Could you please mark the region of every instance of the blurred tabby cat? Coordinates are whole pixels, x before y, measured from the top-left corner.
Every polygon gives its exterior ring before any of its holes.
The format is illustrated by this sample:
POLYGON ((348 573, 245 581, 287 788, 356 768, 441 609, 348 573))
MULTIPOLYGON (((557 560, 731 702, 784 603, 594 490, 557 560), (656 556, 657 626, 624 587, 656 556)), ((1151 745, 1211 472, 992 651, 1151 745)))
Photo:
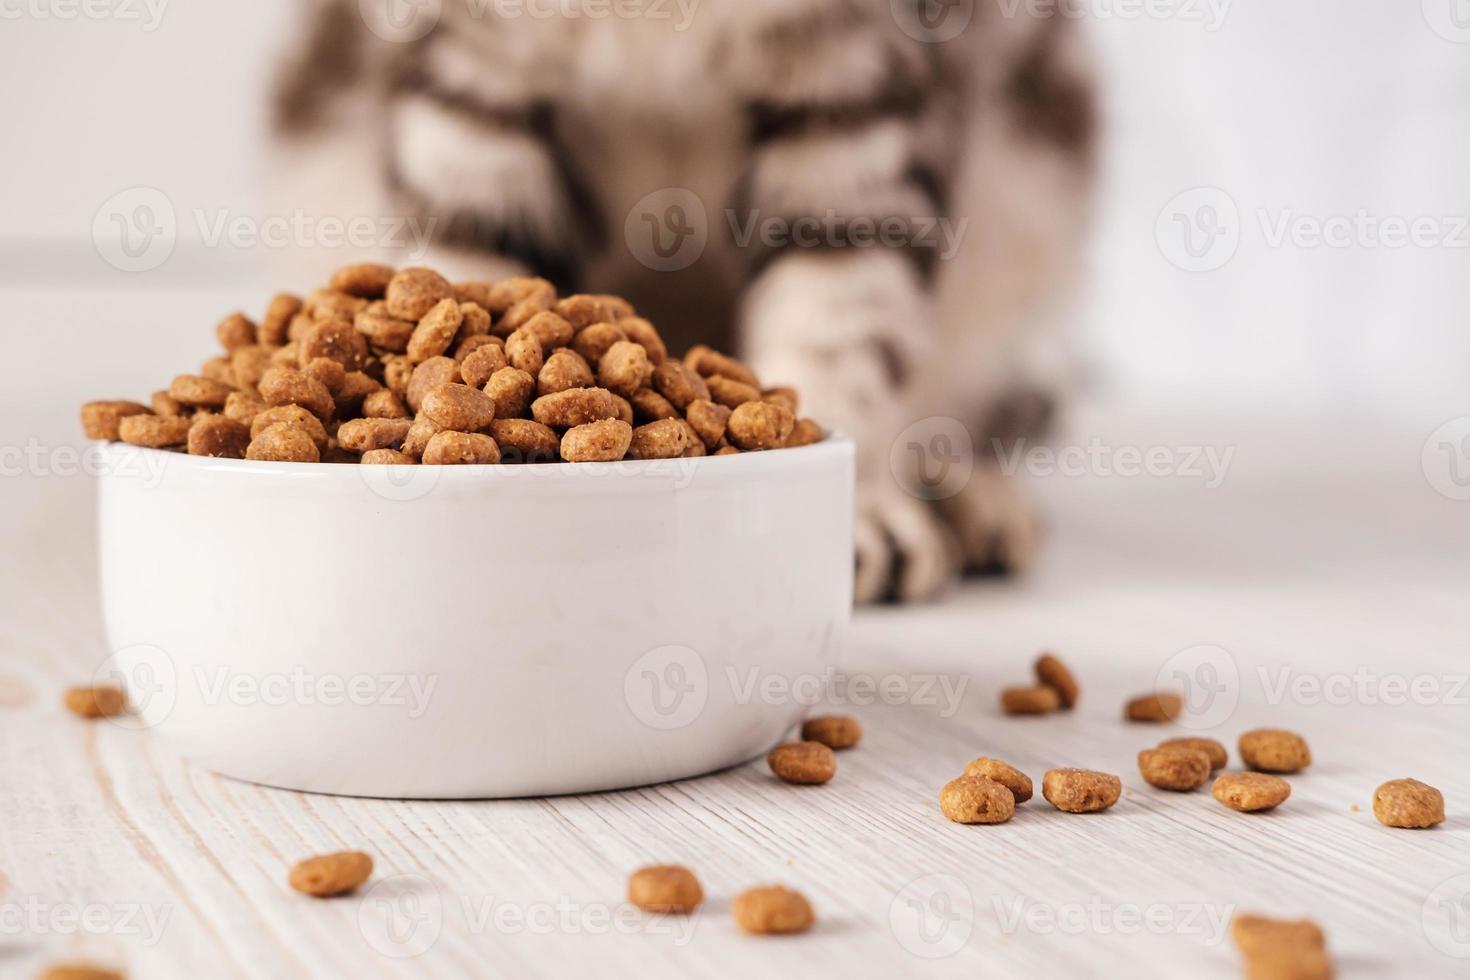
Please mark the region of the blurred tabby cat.
POLYGON ((803 413, 855 436, 859 445, 858 600, 912 600, 934 596, 962 569, 1012 570, 1023 566, 1036 548, 1036 520, 1012 478, 1001 475, 994 448, 1041 434, 1066 371, 1050 337, 1080 273, 1080 246, 1090 195, 1095 139, 1094 94, 1075 19, 1002 0, 313 0, 300 47, 291 51, 279 78, 274 122, 293 192, 358 213, 408 214, 435 225, 435 251, 426 262, 465 278, 494 278, 531 271, 564 289, 621 293, 660 326, 676 351, 698 341, 740 352, 768 383, 792 384, 804 395, 803 413), (931 482, 967 434, 975 448, 975 470, 959 491, 936 502, 902 488, 925 465, 931 482))

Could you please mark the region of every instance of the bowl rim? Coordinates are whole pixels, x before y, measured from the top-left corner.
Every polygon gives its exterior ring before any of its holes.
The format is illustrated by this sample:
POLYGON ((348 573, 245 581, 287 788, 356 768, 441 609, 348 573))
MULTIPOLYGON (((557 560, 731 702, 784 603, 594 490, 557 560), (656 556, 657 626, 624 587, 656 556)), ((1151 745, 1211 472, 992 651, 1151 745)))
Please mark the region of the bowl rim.
MULTIPOLYGON (((758 476, 855 456, 855 444, 851 438, 839 432, 827 434, 821 442, 799 447, 727 455, 599 462, 555 462, 524 464, 414 464, 413 471, 435 473, 437 478, 470 482, 480 480, 495 482, 533 478, 557 483, 595 476, 623 475, 632 478, 666 475, 673 469, 689 477, 698 472, 728 476, 758 476)), ((116 463, 129 459, 153 460, 166 467, 181 466, 193 474, 231 474, 242 479, 282 477, 299 482, 358 478, 365 472, 395 471, 403 464, 313 463, 235 459, 201 456, 115 441, 96 441, 103 460, 116 463)), ((122 466, 104 467, 104 478, 126 473, 122 466)))

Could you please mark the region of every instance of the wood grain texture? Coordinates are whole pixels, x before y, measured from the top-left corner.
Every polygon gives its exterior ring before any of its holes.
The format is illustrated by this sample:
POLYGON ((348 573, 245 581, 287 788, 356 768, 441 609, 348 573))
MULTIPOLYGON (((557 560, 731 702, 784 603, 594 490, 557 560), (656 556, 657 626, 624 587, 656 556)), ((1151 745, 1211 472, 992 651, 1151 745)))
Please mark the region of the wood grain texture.
POLYGON ((1270 458, 1241 468, 1214 494, 1169 481, 1124 487, 1098 479, 1046 482, 1054 544, 1035 574, 1022 582, 974 584, 936 607, 861 612, 845 673, 897 685, 903 696, 835 707, 860 717, 867 735, 823 788, 779 784, 760 762, 686 782, 593 796, 490 802, 394 802, 302 795, 223 779, 181 760, 149 733, 66 716, 59 695, 104 657, 91 552, 90 487, 82 480, 30 480, 9 487, 0 612, 0 975, 28 977, 53 960, 81 957, 119 964, 133 977, 484 976, 893 976, 915 972, 987 978, 1087 976, 1238 977, 1238 959, 1223 930, 1235 908, 1315 917, 1325 928, 1342 977, 1463 977, 1470 963, 1435 946, 1470 953, 1470 901, 1452 880, 1470 872, 1470 688, 1466 689, 1466 513, 1405 484, 1282 491, 1270 458), (1205 793, 1167 794, 1141 782, 1135 752, 1192 727, 1124 724, 1121 705, 1197 644, 1219 645, 1236 673, 1233 708, 1202 732, 1227 742, 1257 724, 1288 726, 1309 738, 1316 758, 1278 812, 1252 816, 1226 811, 1205 793), (1124 799, 1102 815, 1063 815, 1037 796, 1001 827, 960 827, 942 819, 936 790, 979 754, 1004 758, 1038 779, 1052 765, 1086 765, 1122 775, 1124 799), (802 938, 745 937, 732 925, 729 902, 742 888, 771 881, 795 886, 810 897, 820 924, 802 938), (709 901, 693 920, 647 918, 621 906, 627 872, 654 861, 696 868, 709 901), (1084 687, 1076 711, 1008 720, 995 707, 999 687, 1028 679, 1031 659, 1043 647, 1064 655, 1084 687), (298 857, 345 847, 370 851, 378 870, 361 895, 321 902, 289 891, 286 872, 298 857), (1374 786, 1407 775, 1443 789, 1450 820, 1431 832, 1389 831, 1370 814, 1374 786), (1389 678, 1419 679, 1432 704, 1395 704, 1389 678), (1310 695, 1313 679, 1349 684, 1347 697, 1310 695))

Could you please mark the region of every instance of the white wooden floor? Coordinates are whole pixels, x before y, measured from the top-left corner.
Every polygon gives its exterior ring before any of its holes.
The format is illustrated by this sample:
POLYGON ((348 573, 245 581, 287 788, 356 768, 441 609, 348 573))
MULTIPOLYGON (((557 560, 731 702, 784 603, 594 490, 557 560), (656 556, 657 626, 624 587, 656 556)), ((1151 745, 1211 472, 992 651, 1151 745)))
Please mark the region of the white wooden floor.
MULTIPOLYGON (((863 746, 840 756, 838 777, 824 788, 787 787, 757 764, 683 783, 597 796, 505 802, 404 803, 311 796, 231 782, 177 759, 145 733, 68 717, 57 704, 63 686, 88 677, 103 650, 91 549, 91 489, 85 479, 6 479, 0 653, 0 976, 30 977, 49 961, 80 957, 124 967, 132 978, 348 976, 892 976, 919 970, 973 977, 1237 977, 1240 965, 1223 929, 1235 908, 1315 918, 1326 928, 1341 977, 1462 977, 1470 973, 1470 616, 1470 505, 1436 495, 1418 469, 1422 432, 1374 445, 1236 431, 1216 444, 1237 447, 1227 480, 1216 490, 1182 478, 1051 477, 1038 482, 1053 524, 1052 544, 1036 573, 1018 584, 971 584, 940 606, 860 613, 847 671, 908 686, 910 703, 849 705, 868 730, 863 746), (1214 683, 1203 730, 1231 744, 1238 732, 1264 723, 1294 728, 1310 739, 1316 759, 1279 812, 1253 816, 1226 811, 1205 794, 1153 791, 1136 774, 1135 751, 1190 728, 1125 726, 1120 704, 1174 667, 1214 683), (1123 776, 1124 799, 1104 815, 1066 816, 1037 798, 1001 827, 962 827, 944 821, 935 804, 936 789, 980 753, 1006 758, 1034 776, 1057 764, 1101 768, 1123 776), (1079 672, 1085 691, 1077 711, 1039 719, 1007 720, 994 707, 999 686, 1023 680, 1040 648, 1057 649, 1079 672), (697 919, 654 921, 620 907, 626 873, 642 863, 668 861, 696 868, 710 900, 697 919), (775 939, 739 935, 728 913, 735 892, 760 882, 785 882, 810 896, 820 923, 809 936, 775 939), (363 895, 323 903, 290 892, 285 871, 298 856, 351 846, 372 852, 379 870, 363 895), (1373 787, 1401 775, 1419 777, 1445 791, 1450 819, 1432 832, 1389 831, 1371 817, 1373 787), (1421 704, 1400 704, 1400 683, 1418 691, 1421 704)), ((1154 424, 1090 431, 1129 445, 1180 444, 1182 434, 1154 424)))

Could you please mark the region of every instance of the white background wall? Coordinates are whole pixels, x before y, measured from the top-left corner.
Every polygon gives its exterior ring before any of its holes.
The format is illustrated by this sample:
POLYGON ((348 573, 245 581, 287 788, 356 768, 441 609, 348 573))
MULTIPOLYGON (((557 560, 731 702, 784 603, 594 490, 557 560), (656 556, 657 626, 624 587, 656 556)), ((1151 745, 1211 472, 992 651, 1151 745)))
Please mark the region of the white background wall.
MULTIPOLYGON (((1470 333, 1465 324, 1470 288, 1470 230, 1459 229, 1458 247, 1271 247, 1258 212, 1319 222, 1343 215, 1436 219, 1442 238, 1470 211, 1470 46, 1449 39, 1451 0, 1240 0, 1212 11, 1204 0, 1159 0, 1140 16, 1141 0, 1088 0, 1106 94, 1109 137, 1089 296, 1079 320, 1080 342, 1103 405, 1271 419, 1285 412, 1353 425, 1386 423, 1425 433, 1449 416, 1470 413, 1470 333), (1186 272, 1170 263, 1179 242, 1155 232, 1160 213, 1176 194, 1201 186, 1218 187, 1238 210, 1238 250, 1214 272, 1186 272)), ((291 30, 291 0, 238 3, 168 0, 155 31, 136 21, 41 18, 31 11, 62 11, 68 0, 0 0, 0 141, 0 293, 11 313, 0 320, 7 356, 0 367, 0 398, 14 403, 0 429, 5 442, 39 432, 47 439, 76 441, 75 403, 91 395, 143 395, 210 349, 209 327, 229 308, 261 306, 272 285, 268 255, 199 247, 190 216, 197 209, 263 217, 261 149, 270 58, 291 30), (181 217, 179 247, 163 268, 143 274, 122 273, 101 260, 89 237, 94 214, 113 194, 136 185, 164 190, 181 217)), ((317 253, 311 264, 330 267, 333 258, 317 253)))

